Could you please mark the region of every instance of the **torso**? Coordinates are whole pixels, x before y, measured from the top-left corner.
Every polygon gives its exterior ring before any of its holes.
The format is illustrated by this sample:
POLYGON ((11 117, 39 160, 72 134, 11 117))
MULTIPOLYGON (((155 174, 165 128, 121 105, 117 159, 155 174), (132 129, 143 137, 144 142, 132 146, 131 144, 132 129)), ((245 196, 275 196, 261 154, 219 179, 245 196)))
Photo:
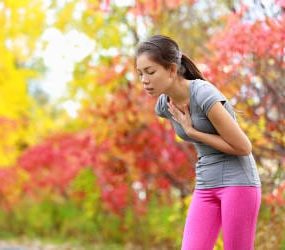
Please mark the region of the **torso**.
MULTIPOLYGON (((196 188, 202 189, 206 188, 228 186, 234 185, 253 186, 259 186, 261 185, 254 158, 253 158, 252 154, 245 156, 237 156, 224 153, 210 146, 193 139, 188 136, 183 129, 182 126, 173 119, 171 114, 168 110, 167 105, 168 96, 163 94, 158 98, 163 98, 158 102, 161 106, 159 108, 163 114, 171 123, 177 135, 181 138, 186 141, 192 142, 194 145, 198 154, 199 159, 195 166, 196 174, 196 188)), ((190 81, 189 89, 190 99, 189 111, 191 118, 193 127, 202 132, 210 134, 217 134, 217 132, 208 118, 202 111, 197 102, 201 102, 201 99, 197 100, 197 90, 201 85, 205 84, 205 81, 199 80, 190 81)), ((219 98, 224 101, 224 107, 236 121, 236 117, 234 111, 231 105, 223 94, 219 92, 216 93, 221 96, 219 98)))

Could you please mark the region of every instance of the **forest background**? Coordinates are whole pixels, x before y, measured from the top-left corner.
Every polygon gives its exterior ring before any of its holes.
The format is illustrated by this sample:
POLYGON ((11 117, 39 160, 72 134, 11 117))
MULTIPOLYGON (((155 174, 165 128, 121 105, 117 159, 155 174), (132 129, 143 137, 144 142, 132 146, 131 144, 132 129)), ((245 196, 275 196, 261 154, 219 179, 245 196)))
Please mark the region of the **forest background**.
MULTIPOLYGON (((145 94, 134 69, 134 50, 139 42, 153 34, 164 34, 172 37, 181 45, 181 50, 194 60, 207 79, 218 87, 238 111, 239 124, 250 138, 262 183, 262 200, 256 234, 256 249, 285 249, 285 20, 285 0, 258 1, 210 0, 138 0, 134 1, 58 0, 1 0, 0 8, 0 239, 11 244, 53 244, 56 249, 158 249, 180 249, 187 209, 190 203, 195 182, 194 168, 197 157, 193 146, 177 137, 168 122, 155 116, 154 109, 155 99, 145 94)), ((222 249, 222 233, 214 249, 222 249)))

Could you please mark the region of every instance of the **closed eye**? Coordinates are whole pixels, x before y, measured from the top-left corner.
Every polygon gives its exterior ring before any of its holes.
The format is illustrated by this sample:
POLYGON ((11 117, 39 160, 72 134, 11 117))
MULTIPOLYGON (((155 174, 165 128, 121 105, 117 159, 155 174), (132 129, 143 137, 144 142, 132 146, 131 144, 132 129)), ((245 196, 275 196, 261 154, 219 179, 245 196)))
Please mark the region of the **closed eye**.
MULTIPOLYGON (((152 75, 157 71, 152 71, 154 72, 146 72, 146 74, 151 75, 152 75)), ((138 76, 141 77, 142 77, 143 74, 139 72, 138 71, 138 76)))

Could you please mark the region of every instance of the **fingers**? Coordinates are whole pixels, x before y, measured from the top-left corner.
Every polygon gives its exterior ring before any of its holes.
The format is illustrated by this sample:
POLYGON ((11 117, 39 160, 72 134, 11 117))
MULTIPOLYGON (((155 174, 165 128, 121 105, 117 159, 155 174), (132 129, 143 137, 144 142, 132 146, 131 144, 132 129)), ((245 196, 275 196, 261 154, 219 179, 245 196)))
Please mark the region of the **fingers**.
POLYGON ((167 104, 171 111, 176 112, 176 113, 181 112, 176 106, 171 103, 167 103, 167 104))
POLYGON ((171 113, 177 116, 180 114, 178 113, 183 113, 181 111, 172 104, 168 104, 169 110, 170 112, 171 110, 171 113))
POLYGON ((177 108, 170 103, 167 103, 169 112, 171 113, 173 119, 177 122, 179 122, 178 119, 179 116, 177 108))
POLYGON ((191 124, 192 127, 192 121, 190 113, 190 108, 187 104, 184 109, 186 117, 187 120, 189 124, 191 124))
POLYGON ((186 104, 184 107, 184 111, 187 116, 189 117, 190 115, 189 106, 186 104))

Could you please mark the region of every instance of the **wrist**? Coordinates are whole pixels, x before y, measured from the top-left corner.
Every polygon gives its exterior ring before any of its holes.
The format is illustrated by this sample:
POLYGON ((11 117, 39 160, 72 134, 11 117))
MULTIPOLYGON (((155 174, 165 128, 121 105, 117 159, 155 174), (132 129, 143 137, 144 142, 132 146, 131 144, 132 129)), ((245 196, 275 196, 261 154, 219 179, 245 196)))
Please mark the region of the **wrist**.
POLYGON ((188 127, 185 129, 185 133, 190 137, 194 138, 197 131, 197 130, 192 127, 188 127))

